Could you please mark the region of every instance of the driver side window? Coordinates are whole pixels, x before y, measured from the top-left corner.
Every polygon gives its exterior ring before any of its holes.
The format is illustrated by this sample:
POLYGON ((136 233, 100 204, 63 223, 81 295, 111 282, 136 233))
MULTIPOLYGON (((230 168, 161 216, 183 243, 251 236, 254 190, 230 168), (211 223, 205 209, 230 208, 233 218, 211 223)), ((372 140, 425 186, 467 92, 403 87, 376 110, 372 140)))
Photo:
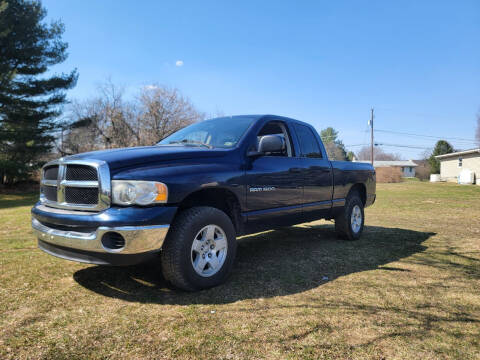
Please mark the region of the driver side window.
POLYGON ((285 144, 285 148, 282 152, 272 153, 268 153, 267 156, 276 156, 293 157, 294 155, 293 145, 292 145, 287 127, 283 122, 275 121, 271 121, 264 125, 257 135, 257 140, 256 147, 257 151, 261 138, 266 135, 276 135, 280 137, 284 140, 285 144))

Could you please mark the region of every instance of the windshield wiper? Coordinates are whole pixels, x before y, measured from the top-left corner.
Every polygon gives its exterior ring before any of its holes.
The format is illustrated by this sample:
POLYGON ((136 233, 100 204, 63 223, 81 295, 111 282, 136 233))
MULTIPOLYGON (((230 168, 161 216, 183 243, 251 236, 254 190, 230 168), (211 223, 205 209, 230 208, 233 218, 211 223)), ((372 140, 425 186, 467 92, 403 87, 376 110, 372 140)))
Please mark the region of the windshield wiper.
POLYGON ((212 145, 204 143, 200 141, 196 141, 184 139, 180 141, 172 141, 168 143, 171 144, 180 144, 188 146, 190 145, 195 146, 202 146, 212 149, 213 147, 212 145))

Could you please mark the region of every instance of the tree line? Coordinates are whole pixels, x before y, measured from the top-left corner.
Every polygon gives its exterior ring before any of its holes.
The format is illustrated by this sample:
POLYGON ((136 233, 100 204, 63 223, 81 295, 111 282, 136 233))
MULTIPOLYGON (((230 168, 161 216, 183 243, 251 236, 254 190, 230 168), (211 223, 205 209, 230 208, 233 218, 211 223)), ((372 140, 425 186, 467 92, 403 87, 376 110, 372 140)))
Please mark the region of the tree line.
POLYGON ((41 161, 38 155, 46 153, 51 150, 58 124, 57 119, 66 100, 66 91, 76 85, 78 75, 75 69, 68 73, 56 74, 47 74, 50 67, 64 61, 67 57, 67 44, 60 39, 65 29, 61 22, 45 23, 46 12, 39 2, 16 0, 0 0, 0 183, 9 183, 27 178, 33 169, 37 169, 41 161))
MULTIPOLYGON (((9 184, 28 179, 50 156, 68 155, 92 150, 155 144, 165 137, 187 125, 205 118, 205 114, 196 109, 192 102, 177 90, 159 85, 149 85, 139 89, 133 98, 126 98, 121 88, 109 81, 100 86, 96 95, 89 99, 71 103, 65 115, 66 91, 75 86, 79 75, 76 69, 60 74, 52 73, 51 67, 66 61, 68 44, 62 40, 64 25, 59 21, 45 22, 46 12, 39 1, 13 0, 0 0, 0 184, 9 184)), ((346 149, 336 129, 329 127, 319 132, 329 157, 334 160, 370 160, 370 147, 364 147, 356 154, 346 149)), ((454 151, 453 147, 444 140, 438 142, 428 161, 433 173, 439 172, 439 164, 434 156, 454 151)), ((375 146, 374 155, 375 160, 398 160, 401 156, 386 152, 375 146)), ((476 138, 480 147, 480 113, 477 117, 476 138)))
POLYGON ((83 101, 74 101, 71 105, 66 117, 61 123, 60 136, 57 136, 56 149, 62 156, 94 150, 124 147, 153 145, 174 132, 188 125, 205 118, 205 114, 198 111, 191 102, 177 90, 158 85, 151 85, 141 88, 132 100, 125 100, 123 89, 108 81, 99 87, 97 96, 83 101))
MULTIPOLYGON (((183 127, 205 118, 205 114, 197 110, 192 103, 177 90, 158 85, 151 85, 140 88, 132 100, 126 98, 121 88, 109 81, 99 87, 96 95, 89 99, 70 103, 65 113, 66 91, 75 86, 79 75, 76 69, 60 74, 52 74, 52 67, 66 61, 68 45, 62 38, 65 26, 59 21, 45 22, 46 12, 40 1, 10 0, 0 0, 0 184, 10 184, 27 179, 50 158, 94 150, 133 146, 151 145, 183 127)), ((346 150, 335 129, 328 127, 320 132, 329 157, 335 160, 352 160, 355 154, 346 150)))
POLYGON ((196 110, 192 103, 177 90, 157 85, 146 86, 140 90, 133 100, 126 100, 123 91, 110 81, 99 87, 98 94, 93 98, 83 101, 76 101, 69 105, 68 110, 63 116, 67 90, 75 86, 79 75, 76 68, 67 73, 52 74, 52 67, 66 61, 68 44, 62 40, 64 25, 59 21, 45 22, 46 11, 39 1, 11 0, 0 0, 0 184, 11 184, 27 179, 47 161, 50 155, 57 156, 99 149, 153 144, 180 128, 204 118, 204 114, 196 110))

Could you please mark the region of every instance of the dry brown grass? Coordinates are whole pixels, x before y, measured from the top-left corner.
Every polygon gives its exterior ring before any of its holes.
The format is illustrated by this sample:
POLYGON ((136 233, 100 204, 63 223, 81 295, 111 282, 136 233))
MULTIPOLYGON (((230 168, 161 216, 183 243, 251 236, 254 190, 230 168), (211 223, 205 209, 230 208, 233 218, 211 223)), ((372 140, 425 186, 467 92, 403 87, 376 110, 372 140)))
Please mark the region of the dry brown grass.
POLYGON ((398 167, 379 167, 375 169, 376 173, 376 177, 377 183, 397 183, 402 181, 402 172, 400 168, 398 167))
POLYGON ((348 359, 474 359, 480 357, 480 191, 480 187, 416 182, 405 182, 397 184, 379 184, 377 203, 366 211, 367 224, 363 238, 355 243, 336 240, 331 223, 322 221, 246 237, 239 240, 238 259, 232 276, 226 284, 213 289, 192 294, 170 290, 160 275, 157 263, 128 268, 109 268, 74 263, 51 257, 38 250, 30 230, 29 208, 36 196, 2 195, 0 199, 0 315, 0 358, 13 359, 133 358, 162 359, 180 358, 223 359, 267 358, 348 359))

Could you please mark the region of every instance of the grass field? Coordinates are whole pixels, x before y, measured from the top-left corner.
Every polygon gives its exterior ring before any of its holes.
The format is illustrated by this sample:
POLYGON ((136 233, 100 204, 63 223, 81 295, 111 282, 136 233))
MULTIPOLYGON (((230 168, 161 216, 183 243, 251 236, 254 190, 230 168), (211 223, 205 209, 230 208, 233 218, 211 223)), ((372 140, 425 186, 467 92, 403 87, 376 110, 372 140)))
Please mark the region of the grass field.
POLYGON ((80 264, 54 258, 38 250, 30 228, 30 208, 38 195, 0 195, 0 359, 142 358, 170 359, 175 357, 209 359, 280 358, 405 359, 480 358, 480 186, 405 182, 396 184, 378 184, 376 204, 366 210, 367 224, 362 239, 354 243, 335 239, 332 223, 323 221, 246 237, 239 239, 238 257, 233 274, 227 283, 219 287, 197 293, 184 293, 167 288, 156 263, 127 268, 110 268, 80 264))

